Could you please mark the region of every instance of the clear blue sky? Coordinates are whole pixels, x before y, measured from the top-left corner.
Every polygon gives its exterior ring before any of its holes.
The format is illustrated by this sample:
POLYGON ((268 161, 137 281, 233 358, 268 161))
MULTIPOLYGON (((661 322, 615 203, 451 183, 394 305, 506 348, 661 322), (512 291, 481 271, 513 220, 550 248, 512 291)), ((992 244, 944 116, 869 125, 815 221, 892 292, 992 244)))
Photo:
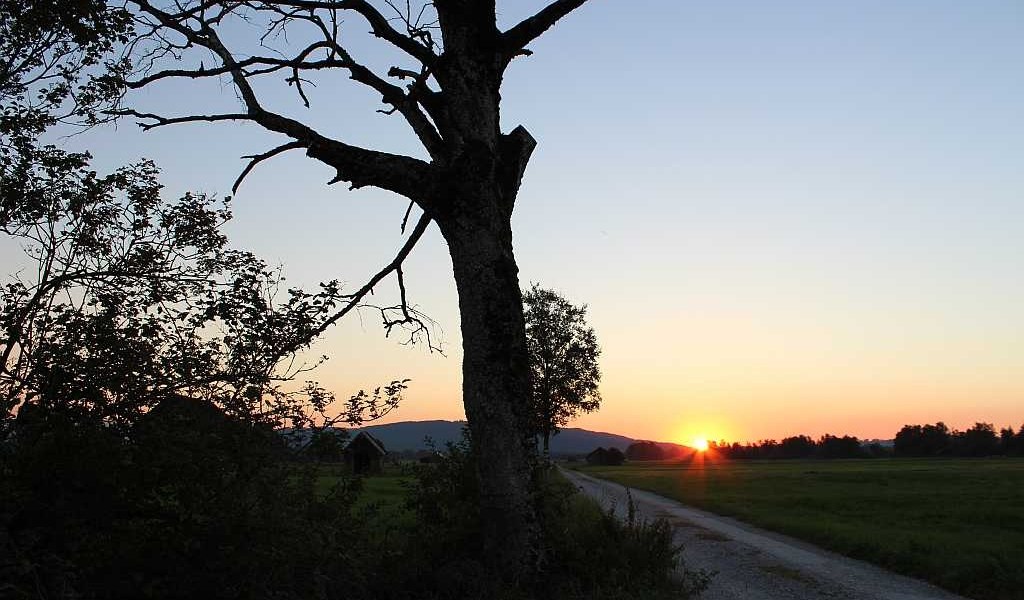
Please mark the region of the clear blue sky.
MULTIPOLYGON (((978 420, 1020 425, 1024 410, 1024 3, 1015 1, 695 2, 594 0, 534 43, 535 56, 514 61, 503 88, 505 130, 521 123, 539 140, 513 220, 522 281, 558 288, 575 301, 587 303, 604 350, 604 409, 578 425, 652 438, 687 440, 696 435, 745 439, 827 431, 888 438, 902 423, 944 420, 959 428, 978 420)), ((358 285, 395 251, 404 200, 379 192, 325 187, 331 171, 295 153, 261 167, 248 179, 235 201, 234 242, 284 265, 294 284, 338 277, 358 285)), ((385 340, 372 314, 336 329, 318 348, 334 357, 319 377, 343 393, 398 376, 415 380, 397 419, 460 418, 457 302, 443 240, 434 232, 420 244, 408 269, 411 296, 446 330, 447 359, 385 340)), ((271 148, 279 139, 244 125, 192 125, 143 134, 127 121, 116 131, 95 132, 72 141, 92 148, 102 167, 151 156, 163 167, 169 192, 193 189, 226 193, 243 163, 237 157, 271 148)), ((377 99, 338 76, 311 91, 313 109, 303 109, 283 83, 265 86, 270 102, 344 140, 393 151, 421 153, 399 119, 376 114, 377 99)), ((228 86, 171 84, 136 95, 139 109, 170 113, 237 106, 228 86)), ((498 2, 506 24, 541 7, 539 1, 498 2)), ((355 45, 361 57, 387 63, 370 42, 355 45)))

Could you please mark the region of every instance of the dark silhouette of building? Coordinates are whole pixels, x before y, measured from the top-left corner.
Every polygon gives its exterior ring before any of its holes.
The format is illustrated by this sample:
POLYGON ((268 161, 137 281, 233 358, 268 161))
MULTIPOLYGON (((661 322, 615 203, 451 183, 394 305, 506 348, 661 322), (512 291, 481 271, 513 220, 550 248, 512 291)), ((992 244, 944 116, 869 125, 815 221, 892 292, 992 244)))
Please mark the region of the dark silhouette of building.
POLYGON ((155 426, 167 429, 187 428, 207 434, 235 429, 239 426, 217 406, 206 400, 181 396, 172 396, 162 400, 140 418, 138 427, 142 428, 155 426))
POLYGON ((612 465, 610 466, 620 465, 624 462, 626 457, 621 451, 614 447, 607 449, 599 447, 586 456, 586 460, 588 464, 597 465, 612 465))
POLYGON ((140 450, 155 460, 176 461, 194 460, 202 462, 210 457, 233 456, 243 450, 249 457, 260 456, 282 458, 286 456, 287 450, 279 435, 267 424, 245 422, 228 415, 218 406, 204 399, 181 396, 172 396, 162 400, 139 418, 132 431, 133 440, 140 450))
POLYGON ((382 469, 383 458, 388 454, 382 443, 370 434, 364 431, 356 435, 344 450, 344 461, 354 474, 366 475, 380 473, 382 469))

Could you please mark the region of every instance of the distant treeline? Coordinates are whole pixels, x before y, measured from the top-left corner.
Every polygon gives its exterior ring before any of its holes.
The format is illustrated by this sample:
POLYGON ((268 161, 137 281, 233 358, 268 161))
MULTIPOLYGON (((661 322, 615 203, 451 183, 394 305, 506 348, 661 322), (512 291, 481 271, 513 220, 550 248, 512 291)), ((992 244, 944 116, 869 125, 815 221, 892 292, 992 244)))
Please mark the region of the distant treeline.
POLYGON ((829 459, 840 458, 860 458, 892 456, 892 449, 877 443, 864 444, 859 438, 852 436, 836 436, 827 434, 815 440, 805 434, 785 438, 780 441, 768 440, 745 444, 721 442, 709 442, 709 449, 722 456, 733 459, 774 459, 819 458, 829 459))
POLYGON ((894 443, 894 451, 897 456, 914 456, 918 457, 935 456, 979 457, 1000 455, 1013 456, 1024 456, 1024 425, 1016 432, 1010 427, 1003 428, 998 433, 992 424, 979 422, 965 431, 951 430, 941 421, 933 425, 906 425, 896 435, 894 443))
POLYGON ((942 421, 932 425, 905 425, 896 435, 892 446, 865 442, 854 436, 836 436, 827 434, 815 440, 805 435, 784 438, 780 441, 768 440, 745 444, 722 442, 710 442, 709 447, 721 456, 734 459, 852 458, 868 458, 892 456, 913 457, 948 456, 954 457, 1013 456, 1024 456, 1024 425, 1016 433, 1010 426, 997 431, 991 423, 978 423, 964 431, 950 430, 942 421))

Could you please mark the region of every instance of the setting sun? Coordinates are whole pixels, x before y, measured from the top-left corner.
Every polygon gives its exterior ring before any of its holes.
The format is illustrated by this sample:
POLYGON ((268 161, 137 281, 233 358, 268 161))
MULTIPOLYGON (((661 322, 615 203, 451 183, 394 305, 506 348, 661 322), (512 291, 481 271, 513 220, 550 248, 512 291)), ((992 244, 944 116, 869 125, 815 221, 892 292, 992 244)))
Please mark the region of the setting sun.
POLYGON ((707 450, 709 446, 706 438, 700 437, 692 440, 691 445, 693 448, 700 452, 703 452, 707 450))

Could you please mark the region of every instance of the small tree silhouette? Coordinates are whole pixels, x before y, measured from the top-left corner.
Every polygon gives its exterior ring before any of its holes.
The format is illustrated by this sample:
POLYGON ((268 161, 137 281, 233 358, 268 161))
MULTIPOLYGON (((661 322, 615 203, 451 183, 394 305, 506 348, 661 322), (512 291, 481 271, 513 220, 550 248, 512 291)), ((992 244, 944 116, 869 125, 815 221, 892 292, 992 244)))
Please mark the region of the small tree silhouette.
POLYGON ((594 330, 586 324, 586 306, 572 304, 553 290, 544 289, 535 284, 523 295, 532 381, 532 414, 536 433, 542 436, 545 456, 549 450, 550 437, 570 420, 581 413, 599 409, 601 399, 598 388, 601 375, 597 362, 601 352, 594 330))

